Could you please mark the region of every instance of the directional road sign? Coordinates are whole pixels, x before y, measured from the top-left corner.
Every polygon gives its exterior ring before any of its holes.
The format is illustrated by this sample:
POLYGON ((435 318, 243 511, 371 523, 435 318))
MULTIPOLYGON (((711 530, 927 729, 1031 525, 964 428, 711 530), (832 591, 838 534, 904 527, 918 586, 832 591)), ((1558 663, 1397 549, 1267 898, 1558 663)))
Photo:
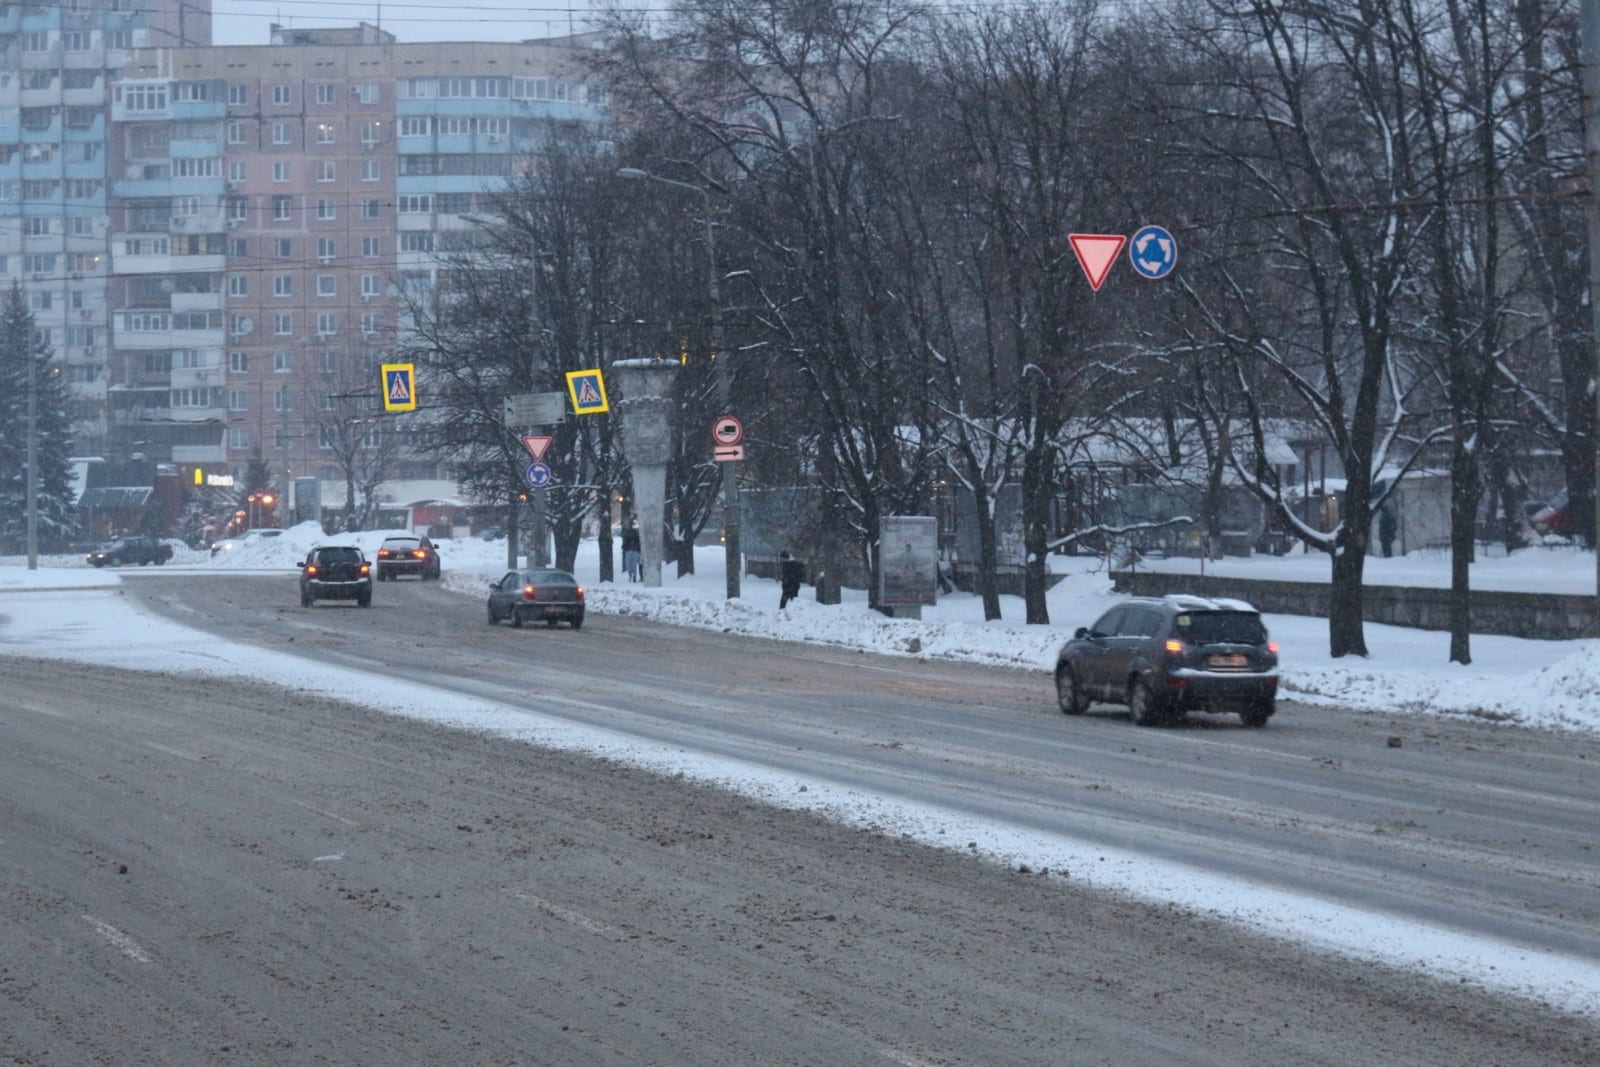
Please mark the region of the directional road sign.
POLYGON ((1133 267, 1142 277, 1154 280, 1163 278, 1170 274, 1175 267, 1177 259, 1177 248, 1175 240, 1169 231, 1159 225, 1146 225, 1136 232, 1129 244, 1129 258, 1133 267))
POLYGON ((741 444, 731 445, 719 445, 714 446, 713 457, 715 462, 732 462, 744 460, 744 449, 741 444))
POLYGON ((737 445, 743 441, 745 432, 742 424, 739 419, 731 415, 724 415, 714 421, 712 429, 712 437, 714 445, 724 445, 728 446, 737 445))
POLYGON ((385 412, 404 412, 413 411, 417 408, 416 398, 414 365, 410 363, 383 363, 381 367, 381 379, 384 408, 385 412))
POLYGON ((566 395, 559 391, 510 395, 503 398, 503 417, 506 426, 550 426, 560 423, 566 416, 566 395))
POLYGON ((1124 235, 1088 234, 1073 233, 1069 238, 1075 254, 1093 290, 1098 291, 1127 239, 1124 235))
POLYGON ((542 461, 549 447, 553 441, 553 437, 548 435, 526 435, 521 438, 524 445, 531 458, 535 461, 542 461))
POLYGON ((534 488, 544 488, 552 482, 552 472, 549 466, 541 462, 535 462, 526 467, 525 478, 529 485, 534 488))
POLYGON ((609 408, 602 375, 599 369, 567 372, 566 378, 574 412, 580 415, 608 412, 609 408))

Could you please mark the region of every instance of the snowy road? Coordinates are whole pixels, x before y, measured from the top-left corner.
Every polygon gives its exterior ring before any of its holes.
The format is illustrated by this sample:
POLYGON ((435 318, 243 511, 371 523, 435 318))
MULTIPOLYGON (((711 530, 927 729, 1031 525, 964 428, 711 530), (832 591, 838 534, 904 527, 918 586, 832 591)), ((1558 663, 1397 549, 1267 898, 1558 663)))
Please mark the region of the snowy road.
MULTIPOLYGON (((629 1009, 569 1005, 586 1036, 569 1062, 783 1062, 793 1040, 824 1042, 791 1062, 1062 1062, 1064 1040, 1088 1062, 1136 1061, 1181 1047, 1188 1062, 1319 1062, 1443 1062, 1494 1047, 1493 1062, 1582 1062, 1595 1052, 1593 1024, 1557 1018, 1522 1003, 1260 941, 1229 927, 1085 894, 1083 886, 1116 885, 1119 868, 1169 872, 1220 893, 1254 887, 1230 905, 1269 911, 1288 899, 1319 902, 1329 923, 1388 921, 1430 952, 1424 930, 1511 953, 1489 964, 1513 970, 1531 956, 1570 976, 1538 987, 1547 1000, 1582 1011, 1600 952, 1600 861, 1592 850, 1600 745, 1566 734, 1288 706, 1268 731, 1243 731, 1230 716, 1172 731, 1135 730, 1115 711, 1070 721, 1053 711, 1046 680, 1032 673, 873 657, 593 616, 584 631, 488 629, 478 603, 424 584, 384 585, 373 609, 293 607, 293 578, 158 576, 127 582, 130 597, 219 638, 372 672, 374 685, 427 684, 442 705, 474 698, 525 710, 529 738, 559 722, 718 762, 792 806, 784 790, 836 796, 840 815, 879 827, 869 834, 575 758, 355 712, 306 696, 287 705, 250 687, 170 678, 132 682, 88 670, 69 683, 33 678, 4 720, 21 743, 0 767, 6 782, 28 781, 59 802, 7 813, 7 826, 49 822, 60 840, 96 839, 71 854, 29 836, 27 872, 57 868, 62 884, 129 850, 116 832, 81 825, 97 815, 163 857, 164 892, 239 936, 260 936, 227 895, 275 884, 305 924, 279 966, 305 955, 306 938, 356 939, 363 951, 335 962, 319 947, 305 961, 387 989, 375 930, 315 903, 335 883, 407 932, 388 949, 405 975, 438 953, 438 974, 412 976, 430 991, 471 961, 444 931, 464 923, 492 954, 503 935, 539 961, 528 981, 617 992, 629 1009), (1076 843, 1049 875, 961 861, 900 839, 900 830, 965 839, 985 827, 980 852, 1045 838, 1076 843), (446 871, 479 885, 507 884, 478 919, 417 888, 446 871), (583 980, 549 958, 545 926, 624 946, 615 953, 581 953, 583 980), (726 991, 763 1037, 709 1012, 703 1028, 682 1020, 709 987, 726 991), (108 746, 109 777, 59 738, 62 722, 108 746), (785 946, 815 928, 785 968, 754 964, 752 945, 785 946), (908 829, 878 817, 888 811, 925 811, 933 822, 908 829), (652 1045, 635 1013, 674 1021, 652 1045), (676 991, 639 986, 658 967, 676 991), (264 855, 238 851, 256 836, 273 844, 264 855), (668 962, 662 936, 694 962, 668 962), (1221 1005, 1198 996, 1222 982, 1221 1005), (158 818, 134 818, 148 796, 158 818)), ((77 934, 132 968, 188 939, 126 897, 83 901, 77 934)), ((10 872, 7 890, 49 898, 49 889, 10 872)), ((370 1050, 384 1027, 371 1024, 349 1049, 370 1050)), ((186 960, 214 963, 190 944, 186 960)))

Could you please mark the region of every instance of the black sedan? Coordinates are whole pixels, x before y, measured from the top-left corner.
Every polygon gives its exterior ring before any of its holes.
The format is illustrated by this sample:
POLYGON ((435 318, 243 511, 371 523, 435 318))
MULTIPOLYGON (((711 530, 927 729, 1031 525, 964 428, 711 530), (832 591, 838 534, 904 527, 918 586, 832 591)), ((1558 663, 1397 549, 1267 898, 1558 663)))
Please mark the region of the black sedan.
POLYGON ((110 542, 87 554, 86 562, 95 567, 130 565, 164 564, 173 557, 173 548, 156 537, 125 537, 110 542))
POLYGON ((509 618, 513 625, 520 628, 526 623, 542 621, 551 628, 561 621, 566 621, 575 629, 582 628, 585 612, 585 590, 569 572, 553 569, 526 569, 508 572, 490 588, 487 606, 488 621, 492 625, 509 618))
POLYGON ((424 580, 440 578, 440 562, 437 549, 427 537, 419 535, 397 535, 386 538, 382 543, 376 557, 378 579, 392 581, 403 575, 413 574, 424 580))
POLYGON ((310 607, 316 600, 327 599, 354 600, 360 608, 370 607, 372 590, 371 566, 359 548, 352 545, 317 546, 311 550, 301 568, 300 591, 302 607, 310 607))

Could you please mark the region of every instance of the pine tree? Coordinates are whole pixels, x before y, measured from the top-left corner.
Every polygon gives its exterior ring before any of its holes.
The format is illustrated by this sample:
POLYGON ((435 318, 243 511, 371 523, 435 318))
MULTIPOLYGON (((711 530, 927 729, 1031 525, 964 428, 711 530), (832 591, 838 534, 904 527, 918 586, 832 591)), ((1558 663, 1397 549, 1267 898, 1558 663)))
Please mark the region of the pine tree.
POLYGON ((14 282, 0 314, 0 542, 11 552, 25 551, 27 523, 27 476, 29 365, 32 361, 38 474, 36 484, 37 539, 40 551, 61 553, 77 537, 78 527, 71 480, 67 385, 60 367, 51 365, 52 352, 40 339, 20 286, 14 282))

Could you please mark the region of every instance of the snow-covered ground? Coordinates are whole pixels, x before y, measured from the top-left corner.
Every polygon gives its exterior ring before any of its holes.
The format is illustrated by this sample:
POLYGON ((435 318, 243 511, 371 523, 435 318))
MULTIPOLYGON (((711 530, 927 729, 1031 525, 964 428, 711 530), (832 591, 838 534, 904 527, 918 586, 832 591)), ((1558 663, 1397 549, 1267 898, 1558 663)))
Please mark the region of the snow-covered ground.
MULTIPOLYGON (((239 676, 368 704, 398 714, 501 735, 510 740, 591 753, 743 793, 765 802, 811 810, 850 825, 886 828, 939 848, 972 841, 974 854, 1001 863, 1073 871, 1079 883, 1221 918, 1274 936, 1534 999, 1600 1019, 1600 960, 1565 956, 1276 890, 1051 833, 1029 831, 772 771, 421 687, 320 667, 313 675, 294 657, 248 645, 217 645, 168 620, 144 615, 117 591, 119 571, 91 569, 75 557, 46 559, 35 572, 0 558, 0 654, 53 657, 148 669, 199 671, 239 676)), ((944 597, 919 620, 890 620, 868 610, 864 592, 847 589, 842 606, 822 606, 808 595, 779 612, 776 582, 746 577, 739 601, 726 603, 722 551, 714 547, 696 553, 697 574, 651 589, 627 582, 590 585, 590 611, 641 615, 679 624, 911 656, 944 657, 1046 672, 1063 637, 1115 602, 1104 567, 1095 560, 1057 558, 1064 577, 1048 595, 1051 626, 1025 626, 1018 598, 1004 598, 1002 621, 984 622, 979 600, 964 594, 944 597)), ((1477 636, 1471 667, 1448 665, 1444 634, 1369 625, 1369 659, 1332 661, 1323 620, 1270 615, 1267 621, 1281 647, 1289 695, 1336 705, 1490 717, 1593 731, 1600 730, 1600 641, 1560 642, 1477 636)), ((166 567, 177 571, 292 574, 309 546, 326 541, 355 542, 374 555, 383 531, 331 538, 311 524, 217 557, 183 551, 166 567)), ((1478 566, 1498 587, 1593 592, 1594 556, 1569 550, 1540 549, 1478 566)), ((506 569, 506 543, 458 540, 440 542, 444 587, 475 598, 506 569)), ((1375 560, 1373 581, 1419 584, 1443 581, 1446 559, 1375 560)), ((1242 573, 1326 579, 1327 561, 1313 557, 1233 563, 1242 573)), ((593 542, 584 545, 575 568, 581 580, 596 584, 599 557, 593 542)))
MULTIPOLYGON (((598 585, 598 544, 583 543, 574 570, 589 587, 589 609, 754 636, 822 643, 898 655, 945 658, 1043 670, 1053 667, 1055 651, 1073 628, 1090 623, 1115 600, 1103 560, 1052 556, 1052 565, 1063 577, 1047 595, 1051 626, 1027 626, 1020 597, 1002 597, 1002 620, 985 622, 978 597, 957 592, 924 609, 922 620, 890 619, 868 609, 865 590, 845 590, 841 606, 818 605, 809 587, 781 613, 776 581, 744 577, 738 601, 725 600, 724 553, 716 546, 697 549, 695 574, 678 578, 667 565, 660 589, 624 581, 598 585)), ((1472 665, 1450 664, 1446 633, 1368 624, 1369 657, 1330 657, 1325 619, 1269 614, 1267 624, 1280 645, 1286 697, 1341 707, 1481 716, 1508 721, 1600 732, 1600 640, 1544 641, 1477 634, 1472 640, 1472 665)), ((1472 568, 1475 589, 1595 594, 1594 554, 1567 547, 1541 547, 1480 559, 1472 568)), ((329 537, 314 524, 305 524, 222 555, 180 551, 169 569, 290 572, 314 544, 335 540, 356 543, 372 557, 387 531, 329 537)), ((438 541, 445 587, 476 598, 506 570, 506 542, 468 539, 438 541)), ((0 559, 0 590, 24 584, 62 585, 115 583, 117 571, 89 569, 80 557, 46 557, 31 575, 14 558, 0 559)), ((1207 562, 1205 573, 1305 581, 1327 581, 1328 557, 1312 554, 1207 562)), ((1448 587, 1449 556, 1435 552, 1367 561, 1368 583, 1448 587)), ((1180 572, 1199 572, 1200 561, 1181 559, 1141 564, 1180 572)))

